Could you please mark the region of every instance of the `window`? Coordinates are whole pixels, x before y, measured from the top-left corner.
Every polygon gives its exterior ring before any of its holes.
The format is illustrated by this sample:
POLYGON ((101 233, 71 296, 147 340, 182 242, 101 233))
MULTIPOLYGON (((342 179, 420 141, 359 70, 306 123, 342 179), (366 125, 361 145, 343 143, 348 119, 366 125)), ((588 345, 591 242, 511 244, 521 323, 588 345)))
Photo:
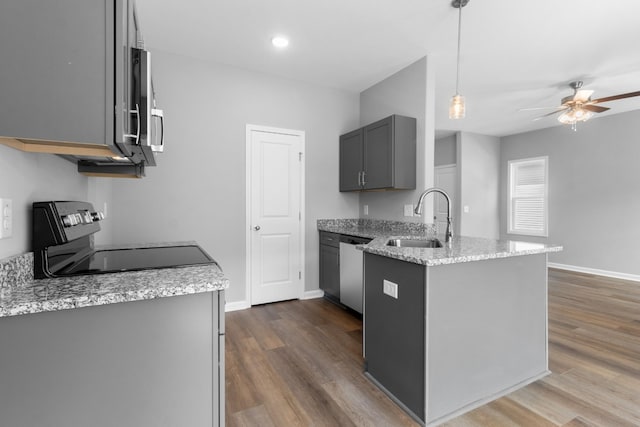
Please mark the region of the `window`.
POLYGON ((548 173, 547 169, 548 157, 542 157, 509 161, 509 180, 508 233, 538 236, 548 236, 547 201, 548 173))

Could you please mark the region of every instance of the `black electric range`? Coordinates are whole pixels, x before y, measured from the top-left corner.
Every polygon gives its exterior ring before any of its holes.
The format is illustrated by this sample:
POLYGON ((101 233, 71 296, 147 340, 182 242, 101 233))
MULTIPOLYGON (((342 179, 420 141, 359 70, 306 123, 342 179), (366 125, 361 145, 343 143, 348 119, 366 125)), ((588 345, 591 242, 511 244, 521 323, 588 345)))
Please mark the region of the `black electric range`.
POLYGON ((100 230, 100 222, 106 218, 103 213, 95 210, 90 203, 77 201, 49 201, 33 203, 33 221, 32 242, 34 257, 34 275, 35 279, 80 275, 97 274, 209 264, 217 263, 205 251, 196 244, 160 246, 152 245, 141 247, 126 247, 102 249, 94 249, 93 235, 100 230))

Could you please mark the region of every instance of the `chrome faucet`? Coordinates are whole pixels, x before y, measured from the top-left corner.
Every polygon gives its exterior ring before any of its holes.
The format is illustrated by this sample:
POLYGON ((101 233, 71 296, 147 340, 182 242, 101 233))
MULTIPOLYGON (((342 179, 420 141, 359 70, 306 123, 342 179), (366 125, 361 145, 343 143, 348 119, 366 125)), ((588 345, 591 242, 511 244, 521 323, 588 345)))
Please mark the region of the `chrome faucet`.
POLYGON ((425 196, 430 193, 435 192, 442 194, 445 198, 447 202, 447 226, 445 234, 445 242, 450 242, 452 237, 452 227, 451 204, 451 200, 448 194, 444 190, 434 187, 432 187, 424 191, 419 198, 418 203, 414 211, 417 216, 421 216, 422 212, 422 207, 424 200, 425 196))

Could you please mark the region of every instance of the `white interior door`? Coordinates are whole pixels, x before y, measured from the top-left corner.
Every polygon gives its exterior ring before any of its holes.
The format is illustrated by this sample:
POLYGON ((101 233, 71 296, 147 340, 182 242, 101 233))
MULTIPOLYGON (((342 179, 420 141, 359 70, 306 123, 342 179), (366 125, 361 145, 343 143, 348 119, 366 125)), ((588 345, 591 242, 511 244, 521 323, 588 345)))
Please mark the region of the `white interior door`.
MULTIPOLYGON (((436 166, 434 180, 435 186, 444 190, 449 196, 451 200, 452 208, 453 224, 456 225, 455 206, 456 186, 457 170, 456 165, 447 165, 443 166, 436 166)), ((438 234, 443 234, 446 232, 447 222, 447 206, 446 199, 441 195, 434 192, 434 222, 436 225, 438 234)))
POLYGON ((300 132, 294 133, 289 131, 252 127, 247 127, 250 164, 250 196, 249 217, 250 248, 249 255, 250 301, 252 305, 284 300, 300 298, 302 294, 303 236, 302 232, 303 206, 303 156, 304 134, 300 132))

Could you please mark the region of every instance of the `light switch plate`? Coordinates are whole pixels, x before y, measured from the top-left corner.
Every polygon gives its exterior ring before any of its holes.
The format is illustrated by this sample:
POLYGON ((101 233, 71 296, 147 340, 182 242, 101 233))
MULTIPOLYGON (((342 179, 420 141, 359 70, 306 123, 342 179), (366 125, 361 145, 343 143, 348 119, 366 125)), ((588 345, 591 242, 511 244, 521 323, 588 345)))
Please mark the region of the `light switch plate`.
POLYGON ((369 215, 369 209, 368 205, 364 205, 363 208, 363 214, 365 215, 369 215))
POLYGON ((0 199, 0 239, 7 238, 12 236, 13 220, 12 203, 12 199, 0 199))
POLYGON ((398 297, 398 285, 395 283, 387 280, 383 280, 383 293, 392 297, 393 298, 397 299, 398 297))
POLYGON ((414 209, 413 205, 409 204, 405 204, 404 207, 404 216, 407 217, 413 217, 414 215, 414 209))

